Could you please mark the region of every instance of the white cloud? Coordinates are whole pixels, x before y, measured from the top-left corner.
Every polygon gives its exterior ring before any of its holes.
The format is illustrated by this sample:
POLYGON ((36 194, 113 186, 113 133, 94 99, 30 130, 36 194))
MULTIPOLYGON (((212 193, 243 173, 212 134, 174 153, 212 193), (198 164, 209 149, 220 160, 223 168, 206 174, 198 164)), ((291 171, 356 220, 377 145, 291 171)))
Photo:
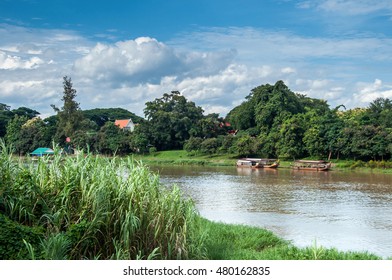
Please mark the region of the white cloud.
POLYGON ((155 39, 146 37, 142 37, 134 40, 122 41, 111 45, 99 43, 89 51, 87 55, 77 60, 74 65, 75 72, 84 77, 93 78, 104 81, 113 81, 119 83, 135 84, 144 82, 159 83, 162 78, 168 76, 174 76, 185 77, 203 74, 215 73, 225 68, 233 58, 235 54, 232 52, 223 51, 219 52, 181 52, 160 42, 155 39))
POLYGON ((372 37, 336 38, 305 37, 282 31, 270 31, 248 28, 207 29, 183 35, 168 42, 161 42, 154 38, 144 37, 112 43, 90 41, 73 31, 33 29, 0 25, 0 98, 2 102, 12 106, 28 106, 44 114, 53 113, 50 104, 61 106, 62 86, 62 77, 66 75, 71 77, 82 109, 113 107, 123 107, 142 116, 145 102, 161 97, 163 93, 178 89, 188 99, 203 107, 206 113, 218 112, 223 115, 242 102, 252 88, 265 83, 273 84, 278 80, 284 80, 291 90, 316 98, 326 99, 333 106, 343 104, 349 107, 362 106, 376 96, 389 96, 391 88, 384 84, 392 84, 389 76, 391 63, 392 39, 372 37), (369 77, 385 81, 380 86, 377 82, 370 84, 362 81, 368 81, 369 77), (371 69, 364 74, 362 69, 371 69))
POLYGON ((10 70, 21 69, 35 69, 39 67, 39 65, 44 63, 44 61, 38 57, 32 57, 28 59, 22 59, 21 57, 8 55, 7 53, 0 51, 0 69, 10 70))
POLYGON ((392 10, 392 2, 389 0, 316 0, 312 1, 304 1, 300 2, 297 6, 304 9, 315 8, 329 12, 336 12, 340 14, 355 15, 363 15, 381 11, 386 12, 392 10))
POLYGON ((355 99, 356 99, 362 104, 367 104, 373 101, 377 98, 387 98, 392 99, 392 84, 388 85, 384 85, 381 79, 374 79, 376 80, 372 83, 358 83, 357 87, 359 92, 360 93, 354 94, 355 99))

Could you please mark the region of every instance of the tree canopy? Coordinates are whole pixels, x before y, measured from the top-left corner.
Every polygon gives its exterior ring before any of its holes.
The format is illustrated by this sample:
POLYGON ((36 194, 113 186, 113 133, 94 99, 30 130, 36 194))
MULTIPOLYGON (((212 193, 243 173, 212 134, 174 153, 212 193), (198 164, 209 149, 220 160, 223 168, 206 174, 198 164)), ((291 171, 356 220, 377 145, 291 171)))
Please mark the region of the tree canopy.
POLYGON ((76 101, 76 93, 70 77, 63 77, 64 92, 62 97, 63 105, 60 109, 52 105, 57 115, 42 120, 38 118, 39 112, 26 107, 21 107, 13 110, 6 104, 0 103, 0 137, 4 137, 8 143, 13 143, 17 152, 23 154, 41 145, 49 146, 53 140, 63 146, 67 137, 72 137, 71 145, 76 148, 88 148, 92 151, 106 154, 156 151, 172 149, 184 149, 191 153, 213 154, 218 153, 229 153, 239 156, 254 156, 293 159, 306 157, 317 158, 341 158, 371 160, 392 159, 392 101, 387 98, 377 98, 366 108, 356 108, 348 110, 342 105, 332 109, 325 100, 313 98, 292 92, 282 81, 278 81, 273 85, 267 84, 254 87, 240 105, 234 107, 224 119, 217 114, 204 115, 203 109, 177 91, 173 91, 145 104, 144 112, 146 120, 123 108, 99 108, 82 111, 76 101), (133 132, 123 130, 113 124, 115 119, 129 119, 138 124, 133 132))

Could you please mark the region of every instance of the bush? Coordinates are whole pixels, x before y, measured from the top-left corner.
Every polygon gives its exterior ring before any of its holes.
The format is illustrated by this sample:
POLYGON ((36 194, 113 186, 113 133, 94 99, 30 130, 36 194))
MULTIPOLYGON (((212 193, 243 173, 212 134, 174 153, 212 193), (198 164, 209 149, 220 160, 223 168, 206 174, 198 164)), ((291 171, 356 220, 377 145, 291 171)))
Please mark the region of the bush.
POLYGON ((198 151, 200 150, 201 143, 203 142, 203 139, 199 137, 192 137, 185 141, 183 149, 184 148, 187 152, 191 152, 198 151))
POLYGON ((155 147, 150 147, 149 150, 149 154, 154 155, 156 155, 157 152, 157 148, 155 147))
POLYGON ((11 220, 2 214, 0 212, 0 260, 7 260, 28 259, 28 251, 26 246, 23 241, 24 240, 29 243, 34 247, 38 247, 38 246, 43 238, 43 229, 38 227, 32 227, 24 226, 16 222, 11 220))
POLYGON ((355 168, 361 167, 365 167, 365 163, 363 161, 359 160, 356 161, 349 167, 354 169, 355 168))
POLYGON ((219 146, 219 143, 217 139, 215 138, 211 138, 204 140, 201 144, 201 145, 200 149, 203 154, 212 154, 216 153, 217 150, 219 146))

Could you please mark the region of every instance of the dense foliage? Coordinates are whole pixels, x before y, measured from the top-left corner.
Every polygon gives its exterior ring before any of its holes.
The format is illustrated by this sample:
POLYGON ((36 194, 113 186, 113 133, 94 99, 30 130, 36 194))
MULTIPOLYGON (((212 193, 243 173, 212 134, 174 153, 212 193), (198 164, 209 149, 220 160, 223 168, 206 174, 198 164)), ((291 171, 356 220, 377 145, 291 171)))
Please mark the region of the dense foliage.
POLYGON ((348 110, 342 105, 331 109, 326 101, 294 93, 281 80, 272 85, 268 84, 255 87, 240 105, 232 109, 224 119, 217 114, 203 115, 203 109, 187 99, 179 92, 164 93, 162 97, 146 103, 144 111, 146 119, 137 116, 131 112, 121 108, 95 109, 82 111, 76 101, 76 94, 70 78, 64 77, 63 108, 55 108, 57 115, 43 120, 35 117, 40 113, 25 107, 12 110, 5 104, 0 104, 0 134, 8 143, 12 143, 17 153, 23 155, 41 146, 52 146, 53 142, 65 147, 105 154, 113 154, 126 155, 132 153, 144 153, 176 149, 184 149, 191 154, 203 154, 210 155, 220 153, 236 156, 253 156, 279 158, 289 160, 306 157, 327 159, 336 158, 359 160, 390 160, 392 153, 392 101, 386 98, 377 98, 366 108, 357 108, 348 110), (115 119, 130 119, 137 124, 133 132, 121 129, 113 124, 115 119), (65 143, 66 137, 70 137, 71 143, 65 143))
POLYGON ((343 111, 338 110, 344 105, 331 109, 326 101, 306 97, 292 92, 287 87, 281 80, 274 85, 265 85, 254 88, 243 103, 235 108, 228 114, 227 119, 235 128, 244 131, 246 136, 241 137, 238 143, 251 142, 258 147, 255 151, 247 147, 248 153, 268 157, 275 157, 291 159, 306 157, 322 158, 341 157, 357 159, 390 159, 392 152, 392 126, 391 122, 392 116, 392 103, 389 99, 379 98, 372 102, 367 109, 354 109, 343 111), (254 140, 247 139, 250 135, 254 140))

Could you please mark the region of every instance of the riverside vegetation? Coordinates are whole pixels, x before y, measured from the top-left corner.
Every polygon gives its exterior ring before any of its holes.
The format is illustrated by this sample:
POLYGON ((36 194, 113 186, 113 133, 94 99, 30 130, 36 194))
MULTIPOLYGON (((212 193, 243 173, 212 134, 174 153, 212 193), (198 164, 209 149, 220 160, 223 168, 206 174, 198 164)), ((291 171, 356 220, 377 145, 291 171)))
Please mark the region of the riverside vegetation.
POLYGON ((78 259, 333 259, 381 259, 377 256, 369 253, 343 252, 314 245, 307 248, 297 248, 269 231, 258 228, 239 225, 230 225, 212 222, 199 216, 192 201, 182 197, 179 188, 160 185, 159 176, 150 172, 148 168, 129 157, 120 159, 95 156, 88 153, 72 157, 65 157, 58 154, 51 158, 41 158, 33 164, 14 158, 9 147, 0 141, 0 225, 2 229, 0 233, 0 259, 55 259, 59 260, 78 259))

